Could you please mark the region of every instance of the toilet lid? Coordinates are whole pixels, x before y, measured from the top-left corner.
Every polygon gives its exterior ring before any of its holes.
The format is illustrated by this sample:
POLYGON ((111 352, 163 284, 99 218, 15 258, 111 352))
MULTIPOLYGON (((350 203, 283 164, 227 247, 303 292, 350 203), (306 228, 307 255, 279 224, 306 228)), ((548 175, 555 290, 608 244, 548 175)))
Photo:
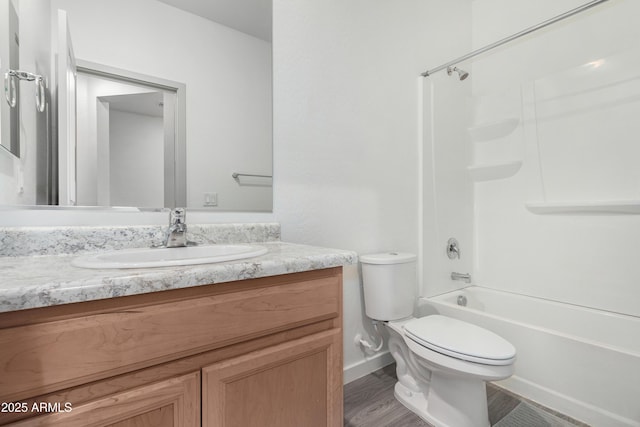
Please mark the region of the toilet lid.
POLYGON ((456 358, 484 364, 497 365, 508 365, 515 359, 516 351, 513 345, 496 334, 478 326, 452 318, 440 315, 431 315, 412 320, 404 325, 406 335, 415 342, 430 349, 456 358))

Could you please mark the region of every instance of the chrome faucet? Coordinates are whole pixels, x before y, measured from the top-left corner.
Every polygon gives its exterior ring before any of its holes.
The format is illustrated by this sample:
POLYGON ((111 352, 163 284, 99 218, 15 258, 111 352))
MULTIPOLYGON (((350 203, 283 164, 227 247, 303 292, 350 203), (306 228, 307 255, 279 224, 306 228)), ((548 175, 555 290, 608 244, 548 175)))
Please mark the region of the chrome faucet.
POLYGON ((466 283, 470 283, 471 282, 471 278, 470 274, 466 273, 451 272, 451 278, 452 280, 463 281, 466 283))
POLYGON ((170 220, 168 229, 165 236, 164 247, 170 248, 181 247, 186 247, 188 242, 186 236, 187 229, 186 220, 186 212, 185 208, 173 208, 170 213, 170 220))

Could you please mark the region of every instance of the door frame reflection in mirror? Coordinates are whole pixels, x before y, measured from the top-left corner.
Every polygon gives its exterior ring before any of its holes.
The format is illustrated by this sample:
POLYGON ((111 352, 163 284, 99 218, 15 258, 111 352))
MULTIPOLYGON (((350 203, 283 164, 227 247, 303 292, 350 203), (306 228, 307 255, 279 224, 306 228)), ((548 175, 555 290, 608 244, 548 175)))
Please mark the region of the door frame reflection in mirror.
MULTIPOLYGON (((186 182, 186 85, 181 83, 139 73, 78 59, 77 68, 79 74, 95 77, 126 84, 130 84, 160 91, 166 93, 175 93, 175 105, 166 102, 163 107, 165 117, 173 117, 175 120, 164 120, 164 206, 135 206, 145 208, 169 208, 186 206, 187 191, 186 182)), ((105 208, 112 207, 105 205, 99 205, 105 208)))

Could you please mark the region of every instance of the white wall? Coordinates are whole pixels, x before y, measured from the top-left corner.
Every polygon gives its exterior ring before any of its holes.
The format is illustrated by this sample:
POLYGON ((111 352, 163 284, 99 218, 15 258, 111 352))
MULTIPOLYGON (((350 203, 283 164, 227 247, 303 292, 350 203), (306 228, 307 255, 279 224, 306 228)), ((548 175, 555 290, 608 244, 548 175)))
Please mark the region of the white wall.
MULTIPOLYGON (((514 177, 476 184, 475 197, 477 244, 476 276, 479 284, 508 291, 639 316, 640 287, 634 273, 640 250, 640 216, 600 214, 535 215, 524 208, 526 202, 581 202, 609 200, 640 200, 637 166, 637 119, 640 109, 637 99, 640 89, 635 81, 640 73, 634 65, 640 58, 640 28, 635 20, 640 14, 640 3, 632 0, 618 0, 607 3, 484 57, 473 64, 474 94, 486 98, 517 94, 521 105, 515 104, 515 115, 524 120, 521 133, 512 143, 521 146, 522 168, 514 177), (583 65, 604 58, 601 68, 583 65), (621 79, 628 79, 625 84, 609 84, 621 79), (627 62, 615 64, 622 57, 627 62)), ((483 0, 474 2, 474 41, 477 47, 582 4, 578 0, 544 1, 483 0)), ((477 114, 492 114, 486 107, 477 114)))
MULTIPOLYGON (((276 0, 274 4, 274 121, 276 183, 275 204, 277 215, 282 224, 283 240, 350 249, 363 254, 393 249, 414 252, 419 250, 419 179, 421 72, 467 50, 470 43, 470 4, 467 0, 449 1, 416 1, 392 2, 384 1, 302 0, 298 1, 276 0)), ((369 371, 363 353, 352 344, 355 334, 370 327, 363 311, 360 279, 356 266, 345 270, 344 297, 344 337, 346 380, 369 371)))
POLYGON ((111 108, 109 112, 109 136, 110 200, 112 206, 130 206, 153 207, 162 206, 164 201, 164 187, 158 184, 164 182, 164 135, 163 118, 115 110, 111 108))
MULTIPOLYGON (((77 205, 82 206, 123 206, 111 203, 110 199, 109 136, 109 111, 108 104, 99 103, 98 98, 108 96, 137 93, 153 92, 155 89, 108 80, 79 72, 77 80, 77 151, 77 205), (104 144, 99 143, 99 138, 104 138, 104 144), (99 117, 105 117, 102 121, 99 117)), ((152 191, 163 188, 164 181, 164 177, 148 188, 152 191)), ((130 204, 125 206, 163 206, 163 197, 159 203, 154 205, 142 204, 130 204)), ((165 149, 161 147, 161 152, 165 149)))

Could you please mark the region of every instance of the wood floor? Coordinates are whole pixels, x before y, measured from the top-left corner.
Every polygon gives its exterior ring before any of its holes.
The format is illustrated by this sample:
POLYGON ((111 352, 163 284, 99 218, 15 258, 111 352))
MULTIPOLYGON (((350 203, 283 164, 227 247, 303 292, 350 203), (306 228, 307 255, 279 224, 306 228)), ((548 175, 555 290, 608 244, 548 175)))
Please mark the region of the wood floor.
POLYGON ((344 389, 344 427, 385 427, 389 426, 398 427, 428 426, 429 425, 407 409, 395 399, 393 388, 397 381, 395 373, 395 363, 346 385, 344 389))
MULTIPOLYGON (((394 398, 394 386, 396 382, 395 363, 346 385, 344 389, 344 427, 419 427, 423 426, 430 427, 430 425, 411 412, 394 398)), ((508 415, 524 401, 504 391, 495 386, 487 385, 487 397, 490 422, 492 426, 504 419, 509 422, 508 415)), ((551 417, 561 417, 561 425, 574 426, 587 426, 586 425, 541 407, 531 402, 526 402, 530 405, 534 405, 541 411, 545 411, 551 417)), ((528 425, 519 422, 512 425, 528 425)), ((545 425, 560 425, 543 423, 545 425)), ((505 424, 504 420, 500 425, 505 424)))

